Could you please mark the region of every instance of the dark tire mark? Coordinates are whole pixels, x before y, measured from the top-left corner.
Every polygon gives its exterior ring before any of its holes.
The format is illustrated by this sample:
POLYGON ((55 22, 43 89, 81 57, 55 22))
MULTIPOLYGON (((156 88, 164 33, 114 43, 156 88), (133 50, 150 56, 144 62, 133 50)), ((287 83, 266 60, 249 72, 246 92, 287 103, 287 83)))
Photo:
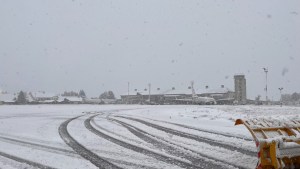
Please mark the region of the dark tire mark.
MULTIPOLYGON (((51 152, 60 154, 71 157, 76 158, 83 158, 75 152, 71 150, 49 146, 39 144, 35 143, 28 142, 6 137, 0 136, 0 140, 1 140, 8 143, 13 143, 17 145, 24 145, 24 146, 38 149, 42 150, 46 150, 47 152, 51 152)), ((139 168, 144 168, 155 169, 148 166, 141 165, 130 162, 125 161, 121 160, 112 159, 112 158, 103 157, 105 160, 114 162, 120 164, 128 165, 129 166, 133 166, 139 168)))
POLYGON ((65 143, 69 146, 77 153, 84 158, 89 161, 96 166, 100 168, 109 169, 119 169, 121 168, 105 160, 89 150, 82 145, 73 138, 69 133, 67 129, 67 125, 73 120, 77 119, 78 118, 82 116, 78 116, 73 118, 72 118, 64 122, 60 125, 58 130, 61 138, 63 139, 65 143))
MULTIPOLYGON (((128 137, 126 137, 122 135, 115 132, 113 132, 104 128, 105 127, 102 127, 95 122, 95 118, 94 117, 91 121, 96 127, 100 129, 109 133, 111 133, 119 137, 123 138, 132 142, 134 142, 138 144, 142 143, 140 142, 139 142, 136 140, 132 139, 128 137)), ((106 121, 108 117, 104 118, 106 117, 99 117, 105 119, 106 121)), ((121 126, 123 126, 118 123, 114 123, 121 126)), ((113 122, 112 120, 111 122, 113 122)))
POLYGON ((24 141, 19 140, 11 138, 0 136, 0 140, 4 141, 5 142, 11 143, 15 143, 19 145, 24 145, 30 147, 35 147, 41 149, 45 149, 49 150, 58 151, 65 153, 74 154, 74 151, 69 150, 61 148, 54 147, 40 144, 24 141))
POLYGON ((130 168, 134 167, 139 169, 143 168, 144 169, 156 169, 158 168, 143 165, 130 162, 121 160, 118 160, 110 158, 104 158, 106 159, 113 162, 120 164, 127 165, 127 166, 131 166, 130 168))
POLYGON ((257 156, 257 153, 252 151, 247 150, 232 146, 233 145, 224 144, 211 139, 205 138, 195 135, 187 133, 186 133, 172 129, 158 125, 142 120, 129 117, 119 116, 115 116, 118 117, 123 118, 141 123, 148 126, 165 132, 182 137, 205 143, 209 144, 213 146, 221 147, 232 151, 236 151, 250 156, 255 157, 257 156))
POLYGON ((148 118, 146 118, 150 120, 164 123, 169 124, 175 125, 181 127, 188 129, 196 130, 197 131, 204 132, 212 134, 221 135, 227 137, 236 138, 247 141, 253 141, 253 139, 248 138, 235 135, 233 135, 225 133, 213 131, 202 129, 186 125, 182 124, 181 124, 170 122, 158 120, 148 118))
POLYGON ((18 162, 27 164, 34 167, 42 169, 55 169, 55 168, 44 165, 31 161, 18 157, 2 152, 0 152, 0 156, 2 156, 13 160, 18 162))
POLYGON ((98 130, 94 128, 91 124, 91 120, 98 115, 94 115, 87 119, 86 119, 84 123, 87 129, 98 136, 99 136, 125 148, 129 149, 142 154, 152 157, 159 160, 170 164, 177 165, 184 168, 194 169, 197 168, 201 168, 197 166, 196 166, 186 162, 175 159, 171 157, 166 156, 162 154, 157 153, 131 144, 125 142, 117 139, 106 134, 105 134, 98 130))
MULTIPOLYGON (((176 144, 168 141, 163 138, 156 136, 140 129, 136 127, 122 121, 121 121, 114 119, 110 119, 108 120, 113 120, 122 124, 120 125, 127 125, 130 129, 130 127, 137 131, 134 132, 137 132, 143 135, 149 136, 147 137, 152 136, 150 137, 151 139, 156 138, 154 139, 162 140, 158 143, 164 142, 162 143, 166 142, 167 143, 175 146, 185 150, 188 151, 192 152, 199 155, 199 156, 204 157, 208 159, 213 160, 217 162, 223 163, 231 166, 239 168, 244 168, 241 166, 239 166, 235 164, 229 163, 226 161, 218 159, 213 157, 207 156, 207 155, 200 152, 195 151, 191 149, 176 144)), ((222 168, 222 166, 217 167, 220 168, 222 168)), ((213 167, 209 167, 207 168, 211 168, 213 167)), ((204 160, 202 159, 200 159, 200 160, 204 160)), ((198 160, 199 162, 199 158, 198 160)))
MULTIPOLYGON (((169 145, 171 144, 176 146, 182 149, 184 149, 192 152, 193 151, 171 143, 167 144, 165 140, 161 141, 158 141, 159 138, 135 127, 129 124, 119 121, 120 120, 110 119, 115 121, 120 124, 132 133, 143 140, 153 145, 160 150, 166 151, 169 154, 179 157, 184 158, 192 162, 192 164, 199 166, 199 168, 204 168, 219 169, 224 168, 223 166, 214 164, 210 162, 210 163, 204 159, 202 158, 197 158, 192 155, 190 155, 185 152, 181 151, 173 146, 169 145)), ((211 157, 200 155, 199 153, 195 153, 203 157, 216 161, 216 159, 212 159, 211 157)), ((233 165, 222 161, 218 161, 220 162, 229 165, 233 166, 233 165)))

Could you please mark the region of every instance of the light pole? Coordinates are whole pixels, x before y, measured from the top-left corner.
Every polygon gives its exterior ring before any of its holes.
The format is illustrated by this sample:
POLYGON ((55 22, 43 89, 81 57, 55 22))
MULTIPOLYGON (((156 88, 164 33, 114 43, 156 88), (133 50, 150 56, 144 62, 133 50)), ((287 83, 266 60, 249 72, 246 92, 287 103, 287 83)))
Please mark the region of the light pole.
POLYGON ((266 101, 268 104, 268 68, 263 68, 264 71, 266 75, 266 85, 265 89, 266 93, 266 101))
POLYGON ((281 88, 278 88, 280 92, 280 104, 282 107, 282 96, 281 98, 282 94, 283 87, 279 87, 281 88))
POLYGON ((128 93, 126 101, 126 104, 128 104, 129 98, 130 86, 130 82, 128 82, 128 93))
POLYGON ((151 90, 151 83, 148 84, 149 90, 149 104, 150 102, 151 90))

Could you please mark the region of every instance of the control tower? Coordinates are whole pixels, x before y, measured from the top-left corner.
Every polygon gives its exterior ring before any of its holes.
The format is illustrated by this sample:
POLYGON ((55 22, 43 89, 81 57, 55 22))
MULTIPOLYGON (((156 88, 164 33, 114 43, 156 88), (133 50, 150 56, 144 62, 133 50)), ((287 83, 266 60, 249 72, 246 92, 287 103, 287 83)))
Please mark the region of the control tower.
POLYGON ((234 76, 235 86, 235 101, 239 104, 245 104, 247 103, 246 86, 246 82, 245 75, 241 74, 238 74, 234 76))

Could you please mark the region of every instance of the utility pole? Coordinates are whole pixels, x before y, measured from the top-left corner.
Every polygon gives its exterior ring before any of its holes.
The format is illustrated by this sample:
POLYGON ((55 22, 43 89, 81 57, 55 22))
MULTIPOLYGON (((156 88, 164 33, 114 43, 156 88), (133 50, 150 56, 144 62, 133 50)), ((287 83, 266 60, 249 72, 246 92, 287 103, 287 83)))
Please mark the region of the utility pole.
POLYGON ((263 68, 264 71, 266 75, 266 85, 265 89, 266 93, 266 103, 268 103, 268 68, 263 68))
POLYGON ((149 104, 150 102, 151 90, 151 83, 148 84, 149 90, 149 104))
POLYGON ((191 87, 192 93, 192 97, 195 97, 196 95, 194 88, 194 81, 191 81, 191 87))
POLYGON ((194 81, 191 81, 191 85, 192 95, 192 102, 195 103, 195 100, 197 96, 195 91, 194 88, 194 81))
POLYGON ((279 87, 281 88, 278 88, 280 92, 280 104, 282 108, 282 103, 283 105, 282 100, 282 96, 281 98, 282 94, 283 87, 279 87))
POLYGON ((128 82, 128 95, 126 100, 126 104, 128 104, 129 98, 130 86, 130 82, 128 82))

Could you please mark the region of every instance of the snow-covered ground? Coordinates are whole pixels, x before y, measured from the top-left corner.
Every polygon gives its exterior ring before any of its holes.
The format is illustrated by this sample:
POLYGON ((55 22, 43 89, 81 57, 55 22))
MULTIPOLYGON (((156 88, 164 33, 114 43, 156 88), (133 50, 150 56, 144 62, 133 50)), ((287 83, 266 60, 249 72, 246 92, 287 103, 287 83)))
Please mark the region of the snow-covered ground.
POLYGON ((300 107, 260 106, 206 106, 186 105, 170 106, 114 105, 25 105, 21 106, 0 105, 0 168, 60 168, 64 169, 83 168, 183 168, 254 168, 257 162, 256 148, 250 134, 243 125, 234 126, 235 119, 241 118, 266 117, 270 119, 300 118, 300 107))

